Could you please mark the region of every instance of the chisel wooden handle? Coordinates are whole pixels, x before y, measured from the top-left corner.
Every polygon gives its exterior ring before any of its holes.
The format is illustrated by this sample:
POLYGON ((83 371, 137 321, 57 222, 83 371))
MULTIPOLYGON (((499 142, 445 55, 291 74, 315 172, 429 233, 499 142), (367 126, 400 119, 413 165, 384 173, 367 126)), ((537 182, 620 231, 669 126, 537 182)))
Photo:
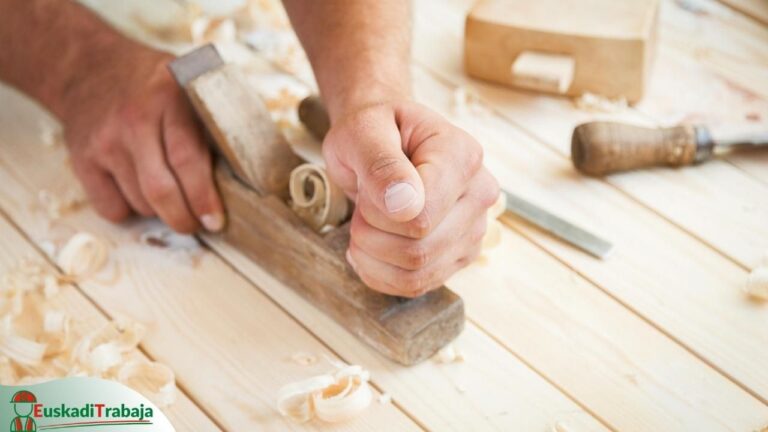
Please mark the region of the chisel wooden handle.
POLYGON ((698 126, 684 125, 668 128, 647 128, 619 123, 605 122, 592 122, 577 126, 573 132, 571 154, 572 160, 576 169, 585 174, 597 176, 622 171, 655 166, 683 166, 704 161, 711 156, 714 144, 706 128, 698 126))

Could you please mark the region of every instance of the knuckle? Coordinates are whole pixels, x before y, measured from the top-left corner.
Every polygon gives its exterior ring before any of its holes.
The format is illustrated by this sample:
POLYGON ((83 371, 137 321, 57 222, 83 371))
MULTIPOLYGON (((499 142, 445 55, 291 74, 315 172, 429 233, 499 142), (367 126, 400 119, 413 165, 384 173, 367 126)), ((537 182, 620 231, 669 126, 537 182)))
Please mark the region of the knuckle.
POLYGON ((412 271, 405 271, 400 281, 400 290, 407 296, 418 296, 423 291, 425 284, 425 272, 422 270, 416 270, 412 271))
POLYGON ((473 138, 467 146, 466 165, 469 172, 474 174, 481 169, 483 161, 483 150, 482 146, 477 143, 473 138))
POLYGON ((422 242, 416 241, 405 247, 404 252, 405 261, 409 268, 414 269, 419 269, 427 265, 430 260, 430 255, 427 247, 422 242))
POLYGON ((367 166, 366 171, 370 177, 376 180, 387 180, 394 174, 395 174, 398 167, 401 162, 401 159, 395 156, 387 155, 377 155, 371 163, 367 166))
POLYGON ((149 201, 153 203, 159 203, 165 201, 172 196, 175 190, 175 185, 173 181, 163 176, 156 176, 148 180, 147 185, 146 196, 149 201))
POLYGON ((407 223, 408 236, 417 239, 424 239, 432 230, 432 223, 430 215, 426 207, 418 216, 407 223))
POLYGON ((168 161, 172 168, 177 169, 182 169, 200 163, 205 162, 205 155, 194 150, 191 145, 185 145, 184 143, 180 143, 180 145, 174 145, 173 147, 169 148, 167 153, 168 161))
POLYGON ((500 187, 496 179, 489 175, 489 178, 487 182, 483 182, 483 186, 479 197, 480 203, 484 208, 490 208, 496 203, 499 198, 500 192, 500 187))

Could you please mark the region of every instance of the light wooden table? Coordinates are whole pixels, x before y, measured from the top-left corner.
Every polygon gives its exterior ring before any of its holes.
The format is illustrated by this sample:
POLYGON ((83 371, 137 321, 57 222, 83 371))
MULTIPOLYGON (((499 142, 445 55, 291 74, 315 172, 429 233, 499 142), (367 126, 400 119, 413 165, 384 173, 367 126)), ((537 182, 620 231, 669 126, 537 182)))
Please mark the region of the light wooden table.
MULTIPOLYGON (((28 254, 44 257, 39 245, 57 232, 87 230, 115 242, 112 257, 121 264, 122 276, 112 287, 86 282, 64 292, 65 308, 95 324, 122 315, 146 323, 152 329, 141 347, 145 356, 171 365, 177 376, 182 398, 166 411, 180 430, 321 430, 550 431, 620 430, 625 431, 756 431, 768 426, 768 306, 748 301, 741 291, 749 270, 768 252, 768 153, 734 156, 692 168, 629 173, 598 180, 575 175, 568 158, 570 132, 575 124, 597 117, 630 120, 646 124, 666 124, 685 119, 720 125, 743 124, 768 128, 768 14, 764 0, 664 0, 659 45, 649 93, 642 103, 622 113, 597 115, 577 110, 570 100, 509 90, 467 79, 461 70, 462 21, 472 0, 416 0, 415 5, 414 85, 418 99, 476 135, 485 146, 487 163, 503 186, 613 240, 617 248, 606 261, 595 260, 518 221, 509 221, 501 246, 490 254, 485 265, 475 264, 448 282, 466 300, 468 323, 456 344, 467 360, 447 365, 430 362, 406 369, 382 358, 255 265, 214 238, 206 237, 196 264, 138 242, 139 234, 160 224, 155 221, 134 221, 117 227, 102 220, 88 207, 52 224, 36 203, 39 190, 63 191, 74 185, 63 148, 43 148, 37 123, 52 120, 43 110, 10 88, 0 86, 0 270, 28 254), (364 416, 339 426, 291 424, 276 413, 273 402, 279 386, 326 370, 328 365, 300 366, 289 358, 299 351, 362 365, 370 370, 376 391, 392 394, 393 404, 374 403, 364 416), (486 114, 456 115, 452 109, 454 89, 461 84, 480 95, 486 114)), ((90 0, 96 8, 129 32, 132 9, 148 4, 161 10, 165 1, 117 2, 90 0)))

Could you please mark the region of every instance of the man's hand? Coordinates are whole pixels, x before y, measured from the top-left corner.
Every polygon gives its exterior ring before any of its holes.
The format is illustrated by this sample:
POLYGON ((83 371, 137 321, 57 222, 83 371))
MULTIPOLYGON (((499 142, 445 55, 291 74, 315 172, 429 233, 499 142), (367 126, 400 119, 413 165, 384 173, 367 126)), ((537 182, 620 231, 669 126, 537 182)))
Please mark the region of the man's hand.
POLYGON ((222 206, 213 183, 210 157, 188 103, 166 68, 170 56, 151 49, 120 34, 82 5, 70 0, 0 0, 0 78, 30 95, 48 108, 63 122, 74 169, 84 186, 96 210, 111 221, 122 220, 134 211, 143 215, 157 215, 178 232, 192 232, 201 224, 211 231, 219 230, 224 222, 222 206))
POLYGON ((373 105, 352 113, 334 123, 323 144, 323 151, 330 177, 357 203, 351 224, 351 239, 347 259, 365 283, 378 291, 398 296, 415 297, 440 286, 448 277, 474 260, 479 255, 481 240, 486 230, 486 210, 497 200, 499 189, 497 182, 482 165, 482 148, 473 138, 435 113, 417 104, 405 101, 373 105))
POLYGON ((121 52, 119 63, 106 64, 99 70, 93 70, 74 83, 67 93, 62 119, 74 169, 96 210, 108 220, 121 221, 133 212, 146 216, 158 216, 176 231, 188 233, 197 230, 200 222, 209 231, 218 231, 224 224, 222 207, 213 181, 210 155, 186 98, 165 67, 172 57, 141 46, 130 51, 121 52))

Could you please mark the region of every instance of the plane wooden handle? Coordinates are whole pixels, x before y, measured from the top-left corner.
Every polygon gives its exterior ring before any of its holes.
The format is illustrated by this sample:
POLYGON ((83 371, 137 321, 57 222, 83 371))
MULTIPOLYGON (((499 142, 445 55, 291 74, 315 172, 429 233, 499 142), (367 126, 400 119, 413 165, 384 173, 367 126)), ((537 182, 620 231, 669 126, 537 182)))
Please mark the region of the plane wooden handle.
POLYGON ((571 154, 572 160, 576 169, 585 174, 597 176, 634 169, 657 166, 683 166, 703 161, 711 155, 713 144, 705 128, 688 125, 684 125, 668 128, 647 128, 619 123, 605 122, 592 122, 577 126, 573 132, 571 154))
POLYGON ((315 95, 310 95, 301 101, 298 109, 298 113, 300 120, 315 138, 322 141, 330 128, 330 120, 327 112, 320 97, 315 95))

